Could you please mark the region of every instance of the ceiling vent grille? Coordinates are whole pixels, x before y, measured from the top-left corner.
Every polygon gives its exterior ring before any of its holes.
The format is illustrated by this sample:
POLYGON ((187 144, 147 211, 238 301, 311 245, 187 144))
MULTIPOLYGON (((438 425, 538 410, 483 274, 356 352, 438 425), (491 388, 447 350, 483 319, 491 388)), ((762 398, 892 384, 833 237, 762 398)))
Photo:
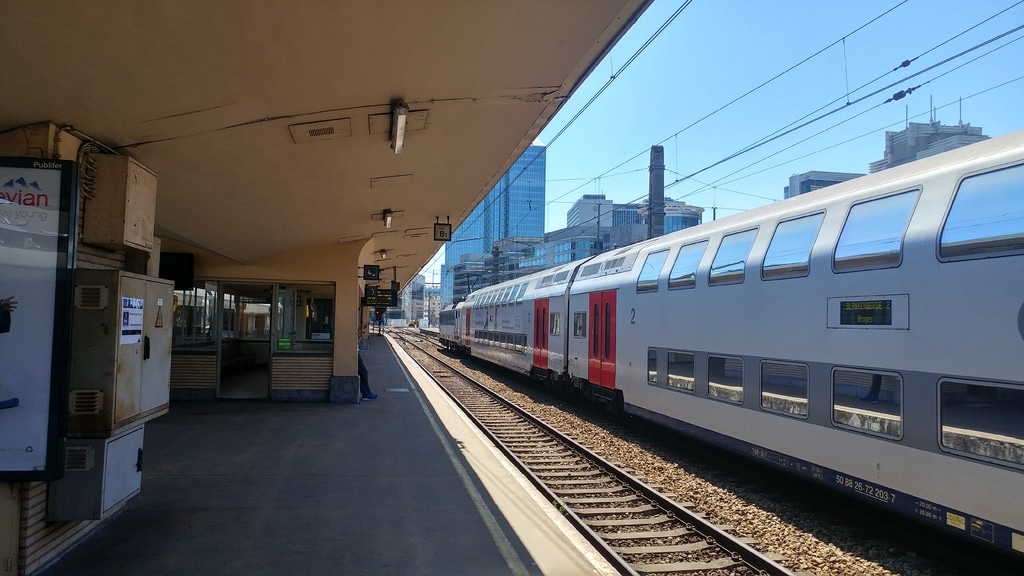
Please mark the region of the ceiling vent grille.
POLYGON ((292 138, 295 143, 330 140, 351 136, 351 120, 349 117, 318 122, 289 125, 292 138))
POLYGON ((91 446, 67 446, 65 452, 65 472, 84 472, 93 471, 95 464, 95 449, 91 446))
POLYGON ((70 391, 69 405, 70 413, 74 415, 93 415, 100 414, 102 409, 103 391, 98 389, 81 389, 70 391))

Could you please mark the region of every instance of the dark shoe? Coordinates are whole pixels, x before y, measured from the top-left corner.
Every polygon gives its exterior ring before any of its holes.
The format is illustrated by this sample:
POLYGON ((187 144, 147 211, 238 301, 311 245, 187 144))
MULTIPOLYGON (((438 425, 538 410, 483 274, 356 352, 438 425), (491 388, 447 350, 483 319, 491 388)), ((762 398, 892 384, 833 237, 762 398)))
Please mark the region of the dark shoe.
POLYGON ((12 399, 4 400, 0 401, 0 410, 12 408, 19 406, 19 402, 18 398, 10 398, 12 399))
POLYGON ((362 400, 370 400, 377 399, 377 395, 372 393, 362 396, 362 400))

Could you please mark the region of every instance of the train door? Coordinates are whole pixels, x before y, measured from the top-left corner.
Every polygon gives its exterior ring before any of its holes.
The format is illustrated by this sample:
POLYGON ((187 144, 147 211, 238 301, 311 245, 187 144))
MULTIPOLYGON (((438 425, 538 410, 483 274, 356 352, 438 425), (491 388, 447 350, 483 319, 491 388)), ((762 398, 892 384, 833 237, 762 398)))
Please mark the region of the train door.
POLYGON ((548 311, 549 299, 539 299, 534 302, 534 327, 533 366, 540 369, 548 369, 548 324, 549 320, 548 311))
POLYGON ((471 313, 472 309, 467 308, 465 311, 465 330, 463 334, 464 346, 469 350, 471 343, 471 313))
POLYGON ((588 380, 593 384, 610 389, 615 387, 615 341, 616 293, 614 289, 609 291, 591 293, 589 299, 589 310, 591 317, 591 326, 588 345, 588 380))

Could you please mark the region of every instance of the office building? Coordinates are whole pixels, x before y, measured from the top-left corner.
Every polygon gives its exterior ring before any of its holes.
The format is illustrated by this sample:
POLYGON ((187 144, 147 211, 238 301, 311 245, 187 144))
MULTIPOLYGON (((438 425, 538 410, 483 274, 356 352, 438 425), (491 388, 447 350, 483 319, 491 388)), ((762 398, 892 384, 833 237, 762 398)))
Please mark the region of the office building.
POLYGON ((479 260, 479 254, 485 258, 490 255, 495 242, 501 239, 513 237, 543 237, 545 227, 546 147, 534 144, 528 148, 453 233, 452 238, 445 246, 445 259, 441 277, 441 302, 450 303, 454 300, 455 272, 464 257, 471 256, 471 260, 479 260))
POLYGON ((990 138, 982 133, 982 128, 960 123, 954 126, 946 126, 937 121, 926 123, 910 123, 904 130, 897 132, 887 131, 885 137, 885 155, 883 159, 870 163, 869 170, 873 173, 919 159, 978 142, 990 138))
POLYGON ((858 173, 824 172, 826 171, 812 171, 799 174, 790 177, 789 185, 784 187, 784 198, 789 198, 853 179, 863 175, 858 173))

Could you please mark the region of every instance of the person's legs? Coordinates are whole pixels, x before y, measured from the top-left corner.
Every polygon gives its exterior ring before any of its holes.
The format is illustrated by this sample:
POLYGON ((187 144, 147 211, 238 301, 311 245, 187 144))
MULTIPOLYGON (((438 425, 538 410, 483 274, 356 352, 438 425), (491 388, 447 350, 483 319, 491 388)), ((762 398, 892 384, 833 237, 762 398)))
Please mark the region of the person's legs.
POLYGON ((358 359, 358 370, 360 381, 360 389, 363 399, 375 399, 376 395, 371 392, 368 382, 368 372, 360 356, 358 359))

